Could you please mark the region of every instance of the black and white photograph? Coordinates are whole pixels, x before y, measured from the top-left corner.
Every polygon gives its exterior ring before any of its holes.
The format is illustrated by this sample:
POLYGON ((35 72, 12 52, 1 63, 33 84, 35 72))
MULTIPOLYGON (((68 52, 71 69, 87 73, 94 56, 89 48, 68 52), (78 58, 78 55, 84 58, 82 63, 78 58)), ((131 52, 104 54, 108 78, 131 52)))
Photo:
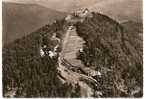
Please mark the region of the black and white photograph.
POLYGON ((143 77, 143 12, 143 0, 2 0, 2 80, 2 97, 7 98, 143 98, 143 77))

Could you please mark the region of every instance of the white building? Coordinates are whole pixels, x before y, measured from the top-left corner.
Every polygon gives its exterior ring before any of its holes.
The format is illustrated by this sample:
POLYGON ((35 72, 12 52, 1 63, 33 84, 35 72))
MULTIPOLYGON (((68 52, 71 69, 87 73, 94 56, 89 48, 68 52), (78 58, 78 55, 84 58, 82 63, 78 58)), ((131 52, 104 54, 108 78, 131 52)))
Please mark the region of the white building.
POLYGON ((44 57, 45 55, 45 53, 42 49, 41 47, 40 49, 40 53, 41 57, 44 57))
POLYGON ((70 21, 73 17, 72 15, 68 15, 65 19, 66 21, 70 21))
POLYGON ((86 8, 84 9, 79 9, 79 10, 75 12, 75 16, 76 15, 82 18, 89 17, 93 16, 92 15, 90 11, 86 8))
POLYGON ((58 55, 57 54, 57 53, 52 51, 49 51, 49 57, 52 58, 58 55))

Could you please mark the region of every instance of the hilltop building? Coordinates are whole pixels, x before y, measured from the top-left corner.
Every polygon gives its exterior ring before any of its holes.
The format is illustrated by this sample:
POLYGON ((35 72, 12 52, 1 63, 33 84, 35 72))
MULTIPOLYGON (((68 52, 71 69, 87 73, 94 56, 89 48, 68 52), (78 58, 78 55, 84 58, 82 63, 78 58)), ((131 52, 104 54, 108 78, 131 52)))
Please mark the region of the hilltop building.
POLYGON ((83 8, 85 9, 80 9, 78 10, 74 13, 76 17, 77 16, 83 18, 88 17, 92 17, 92 15, 88 8, 83 8))

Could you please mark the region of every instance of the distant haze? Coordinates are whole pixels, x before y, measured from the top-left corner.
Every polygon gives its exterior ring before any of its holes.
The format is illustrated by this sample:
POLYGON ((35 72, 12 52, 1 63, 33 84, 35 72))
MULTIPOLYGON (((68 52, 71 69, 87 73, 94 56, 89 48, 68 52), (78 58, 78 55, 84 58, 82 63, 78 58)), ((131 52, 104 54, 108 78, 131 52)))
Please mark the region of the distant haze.
POLYGON ((139 18, 138 20, 142 20, 142 0, 4 0, 2 1, 6 1, 18 3, 22 3, 37 4, 53 9, 60 11, 67 12, 69 12, 78 9, 78 8, 87 7, 95 11, 101 12, 105 14, 109 15, 116 19, 120 20, 124 18, 124 20, 127 20, 127 16, 133 17, 132 18, 137 20, 137 18, 139 18))
POLYGON ((93 4, 98 2, 99 1, 104 1, 102 0, 2 0, 5 1, 13 2, 18 3, 33 3, 42 5, 49 8, 61 11, 65 11, 65 12, 73 10, 77 8, 88 6, 93 5, 93 4))
POLYGON ((79 8, 84 8, 86 7, 96 12, 100 12, 122 23, 122 22, 129 21, 135 21, 143 23, 142 22, 142 12, 143 14, 142 7, 142 0, 2 0, 8 2, 14 2, 9 4, 3 5, 3 20, 4 36, 7 34, 10 37, 12 37, 12 41, 16 36, 14 35, 18 35, 18 34, 23 37, 24 33, 29 33, 38 28, 48 23, 52 20, 54 20, 54 18, 64 16, 64 11, 65 12, 70 12, 75 10, 79 8), (50 8, 52 9, 47 9, 50 8))
POLYGON ((117 20, 120 21, 132 20, 137 21, 142 21, 143 12, 142 8, 143 4, 142 0, 108 0, 106 1, 104 0, 91 6, 90 9, 94 11, 100 12, 112 17, 117 20))
POLYGON ((53 22, 54 20, 64 18, 66 15, 66 13, 61 12, 50 9, 36 4, 22 4, 6 2, 3 2, 2 5, 2 11, 3 29, 3 41, 4 43, 8 43, 14 41, 14 40, 22 37, 27 35, 41 27, 47 24, 49 24, 53 22))

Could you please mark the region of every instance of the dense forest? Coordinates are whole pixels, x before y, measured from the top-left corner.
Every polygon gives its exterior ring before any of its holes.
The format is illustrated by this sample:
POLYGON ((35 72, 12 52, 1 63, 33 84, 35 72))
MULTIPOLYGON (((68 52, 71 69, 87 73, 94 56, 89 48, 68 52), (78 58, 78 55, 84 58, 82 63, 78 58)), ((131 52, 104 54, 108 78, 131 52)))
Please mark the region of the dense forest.
POLYGON ((24 37, 6 45, 4 45, 3 50, 3 92, 5 96, 8 91, 16 89, 17 91, 15 97, 53 97, 57 96, 64 97, 67 91, 66 89, 65 92, 61 90, 68 86, 61 85, 61 83, 57 77, 57 70, 58 63, 47 56, 43 57, 44 58, 41 57, 39 52, 41 44, 42 44, 43 40, 47 40, 44 42, 47 43, 50 50, 54 48, 54 42, 50 40, 52 33, 55 32, 57 33, 57 36, 61 38, 61 34, 63 34, 65 21, 64 20, 60 20, 50 26, 51 25, 47 25, 25 37, 24 37))
MULTIPOLYGON (((129 31, 122 25, 110 18, 104 15, 97 13, 92 13, 93 17, 85 18, 83 22, 78 22, 73 25, 77 28, 78 35, 85 41, 83 49, 84 53, 82 59, 81 59, 85 66, 102 72, 103 77, 101 78, 96 76, 92 77, 98 82, 98 87, 96 87, 90 83, 90 86, 93 86, 93 90, 97 90, 103 93, 102 97, 141 97, 143 94, 143 52, 142 39, 139 34, 139 32, 134 33, 134 32, 129 31)), ((2 68, 3 70, 3 95, 7 98, 7 93, 12 90, 12 91, 16 90, 15 97, 80 97, 80 89, 79 84, 75 85, 68 83, 63 84, 61 80, 57 77, 60 75, 57 69, 58 65, 58 60, 52 60, 49 56, 41 57, 40 54, 40 49, 41 45, 45 43, 50 51, 54 48, 54 43, 51 39, 51 37, 55 31, 57 37, 63 40, 67 26, 71 23, 67 23, 64 19, 55 21, 52 25, 47 25, 32 33, 22 38, 18 39, 11 43, 4 45, 2 50, 3 64, 2 68)), ((91 97, 97 97, 95 94, 91 97)))
POLYGON ((86 20, 82 23, 80 23, 80 22, 76 24, 78 33, 78 35, 82 37, 86 42, 84 47, 85 53, 86 51, 84 62, 85 63, 89 61, 91 67, 95 67, 98 69, 102 70, 106 68, 108 72, 105 72, 107 76, 105 77, 104 81, 102 80, 100 89, 101 88, 103 88, 105 95, 105 97, 117 97, 122 96, 126 97, 131 96, 133 95, 137 97, 142 97, 143 79, 143 50, 142 37, 140 37, 141 32, 133 31, 128 30, 118 23, 108 17, 107 16, 96 13, 94 13, 94 17, 92 18, 86 18, 86 20), (135 94, 135 90, 139 90, 139 93, 135 94), (108 71, 109 68, 112 71, 108 71))

